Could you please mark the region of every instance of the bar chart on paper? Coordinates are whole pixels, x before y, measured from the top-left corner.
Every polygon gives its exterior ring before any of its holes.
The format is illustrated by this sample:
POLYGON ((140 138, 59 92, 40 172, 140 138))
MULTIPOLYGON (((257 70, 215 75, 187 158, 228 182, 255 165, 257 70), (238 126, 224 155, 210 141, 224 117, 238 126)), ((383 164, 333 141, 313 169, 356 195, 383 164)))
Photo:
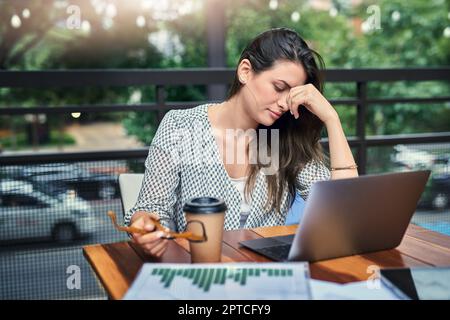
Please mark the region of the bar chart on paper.
POLYGON ((249 263, 241 263, 237 264, 202 264, 198 265, 186 264, 144 264, 136 279, 124 299, 261 299, 306 299, 310 298, 308 282, 308 265, 303 263, 290 263, 286 264, 274 263, 259 264, 249 263))

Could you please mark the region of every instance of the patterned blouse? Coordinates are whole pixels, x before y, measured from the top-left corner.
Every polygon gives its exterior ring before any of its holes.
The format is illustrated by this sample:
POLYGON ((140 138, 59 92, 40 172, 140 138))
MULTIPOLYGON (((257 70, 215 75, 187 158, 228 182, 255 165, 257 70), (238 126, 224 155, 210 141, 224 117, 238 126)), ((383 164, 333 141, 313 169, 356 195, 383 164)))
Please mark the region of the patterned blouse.
MULTIPOLYGON (((149 148, 148 156, 145 162, 145 172, 142 186, 136 203, 132 209, 125 214, 124 223, 128 225, 133 214, 137 211, 157 212, 161 219, 161 223, 167 227, 175 227, 178 232, 185 231, 186 221, 182 207, 191 197, 210 196, 220 198, 224 200, 228 208, 225 213, 224 230, 239 229, 242 198, 240 193, 232 182, 224 166, 208 115, 208 108, 212 104, 203 104, 196 107, 188 109, 171 110, 166 113, 160 124, 149 148)), ((265 174, 260 171, 257 175, 256 182, 251 194, 251 209, 243 228, 251 228, 267 226, 284 225, 289 208, 288 193, 285 189, 281 204, 281 214, 274 209, 268 211, 264 209, 267 196, 267 185, 265 174)), ((298 173, 296 188, 301 197, 306 200, 312 186, 317 180, 330 180, 330 170, 322 163, 311 161, 298 173)))

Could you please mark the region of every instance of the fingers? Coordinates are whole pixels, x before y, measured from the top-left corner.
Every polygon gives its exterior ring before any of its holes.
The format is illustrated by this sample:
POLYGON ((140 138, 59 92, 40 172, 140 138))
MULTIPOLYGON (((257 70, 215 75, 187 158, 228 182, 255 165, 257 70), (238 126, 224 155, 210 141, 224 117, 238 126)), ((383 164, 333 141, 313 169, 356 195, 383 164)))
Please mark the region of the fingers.
POLYGON ((162 248, 162 250, 157 253, 156 252, 156 257, 159 258, 161 258, 167 249, 167 246, 166 246, 162 248))
POLYGON ((168 240, 161 240, 161 241, 155 244, 147 244, 143 246, 144 251, 148 254, 155 257, 161 257, 167 248, 168 244, 168 240))
POLYGON ((146 234, 137 234, 133 233, 133 238, 135 242, 142 246, 148 244, 152 244, 161 241, 161 238, 165 236, 165 233, 162 231, 154 231, 146 234))
POLYGON ((158 231, 142 235, 133 236, 134 242, 138 244, 148 255, 159 257, 163 254, 167 245, 168 240, 160 238, 164 235, 164 232, 158 231))
POLYGON ((151 251, 152 254, 157 257, 161 257, 166 250, 168 245, 168 241, 170 240, 163 240, 163 241, 154 247, 151 251))
POLYGON ((159 221, 160 217, 156 213, 142 212, 137 213, 134 215, 139 214, 135 218, 131 226, 143 229, 149 233, 144 234, 132 233, 133 241, 139 245, 146 253, 152 256, 159 257, 164 253, 166 249, 168 244, 168 240, 162 238, 166 236, 165 232, 171 231, 167 228, 163 228, 167 231, 161 231, 157 230, 156 225, 153 221, 159 221))
POLYGON ((154 222, 148 217, 147 217, 145 218, 144 219, 144 225, 142 227, 145 231, 150 232, 154 231, 156 230, 156 226, 154 222))
POLYGON ((290 112, 294 117, 296 119, 298 119, 300 115, 298 110, 300 106, 306 102, 306 97, 304 96, 305 92, 303 88, 304 87, 297 87, 293 89, 292 88, 288 96, 287 101, 290 112))
POLYGON ((131 226, 139 228, 149 232, 154 231, 156 227, 154 221, 159 221, 160 219, 158 215, 154 213, 150 213, 141 211, 142 212, 138 212, 133 215, 133 219, 131 225, 131 226))

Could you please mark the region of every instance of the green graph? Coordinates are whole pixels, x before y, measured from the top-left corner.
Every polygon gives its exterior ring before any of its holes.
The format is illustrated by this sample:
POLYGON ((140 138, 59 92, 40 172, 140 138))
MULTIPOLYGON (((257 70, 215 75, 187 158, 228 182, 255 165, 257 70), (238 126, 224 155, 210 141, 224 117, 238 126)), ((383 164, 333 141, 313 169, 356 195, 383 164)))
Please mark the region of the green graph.
POLYGON ((160 282, 163 283, 165 288, 169 288, 177 277, 191 280, 193 285, 207 292, 210 290, 212 284, 219 285, 225 285, 227 281, 233 281, 240 284, 241 286, 245 286, 249 277, 260 278, 264 273, 269 277, 292 277, 293 273, 292 269, 260 268, 174 268, 155 268, 151 271, 153 276, 161 276, 160 282))

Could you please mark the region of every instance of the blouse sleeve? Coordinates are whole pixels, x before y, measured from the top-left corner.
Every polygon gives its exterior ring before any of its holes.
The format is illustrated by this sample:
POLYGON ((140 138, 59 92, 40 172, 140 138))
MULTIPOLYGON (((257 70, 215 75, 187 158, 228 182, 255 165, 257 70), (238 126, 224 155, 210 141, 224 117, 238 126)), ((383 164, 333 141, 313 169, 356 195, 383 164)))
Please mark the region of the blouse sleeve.
POLYGON ((319 181, 330 180, 331 176, 330 170, 327 167, 323 162, 319 162, 314 160, 307 163, 297 176, 296 183, 297 181, 297 187, 301 197, 306 201, 309 194, 312 186, 315 182, 319 181))
POLYGON ((137 201, 133 208, 125 214, 124 223, 129 226, 132 215, 138 211, 154 212, 159 215, 161 222, 165 227, 169 227, 169 221, 173 221, 173 215, 174 205, 176 201, 176 189, 179 183, 179 172, 180 166, 178 146, 178 132, 176 122, 173 116, 173 109, 165 114, 160 124, 149 148, 149 152, 145 162, 145 172, 143 181, 137 201))

